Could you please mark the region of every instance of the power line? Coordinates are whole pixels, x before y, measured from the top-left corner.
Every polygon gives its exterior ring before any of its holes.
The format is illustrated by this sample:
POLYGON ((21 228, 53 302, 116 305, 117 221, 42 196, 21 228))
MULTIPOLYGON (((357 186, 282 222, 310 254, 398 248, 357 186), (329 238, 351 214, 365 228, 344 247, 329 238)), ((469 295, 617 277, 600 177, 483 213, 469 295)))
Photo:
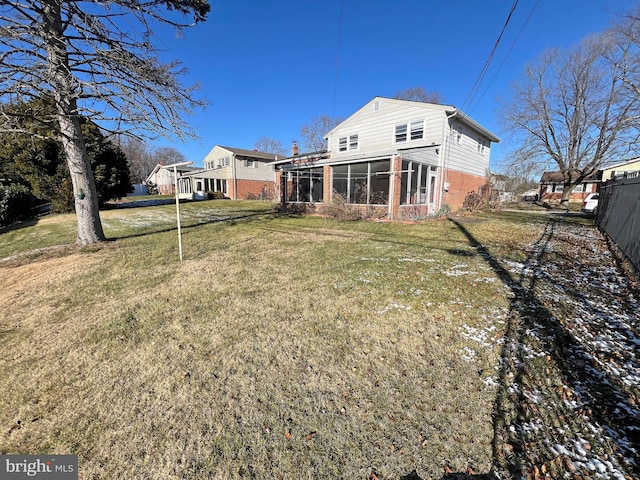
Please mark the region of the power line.
POLYGON ((536 2, 532 8, 524 23, 499 66, 483 92, 478 100, 474 106, 470 106, 468 113, 471 114, 475 108, 479 104, 491 85, 506 62, 507 59, 523 32, 526 27, 539 3, 540 0, 536 0, 536 2))
POLYGON ((494 56, 498 46, 514 12, 519 0, 514 0, 508 16, 491 52, 488 57, 481 72, 480 73, 473 86, 462 105, 462 109, 464 110, 467 104, 471 104, 473 101, 481 82, 486 74, 490 64, 494 56))

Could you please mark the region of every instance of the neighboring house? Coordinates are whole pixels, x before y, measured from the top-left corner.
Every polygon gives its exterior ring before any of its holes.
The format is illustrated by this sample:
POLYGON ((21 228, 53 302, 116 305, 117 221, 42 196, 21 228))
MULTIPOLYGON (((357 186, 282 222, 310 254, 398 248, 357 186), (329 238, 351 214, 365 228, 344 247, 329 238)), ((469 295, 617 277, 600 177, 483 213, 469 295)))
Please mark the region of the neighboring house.
MULTIPOLYGON (((163 168, 163 165, 158 164, 149 175, 146 180, 146 183, 152 183, 157 185, 158 193, 162 195, 175 195, 175 185, 174 172, 173 168, 163 168)), ((178 185, 180 196, 189 196, 192 191, 188 182, 181 181, 180 178, 184 175, 201 170, 202 169, 195 167, 181 166, 176 168, 178 175, 178 185)))
MULTIPOLYGON (((208 192, 220 192, 226 197, 233 199, 257 198, 274 199, 275 171, 272 162, 278 159, 278 155, 252 150, 247 150, 229 147, 215 146, 207 155, 204 160, 204 168, 177 166, 179 197, 184 198, 205 199, 208 192)), ((148 177, 147 182, 156 183, 159 194, 175 194, 174 173, 172 168, 167 169, 158 164, 148 177)))
POLYGON ((192 180, 193 192, 221 192, 226 196, 232 199, 256 198, 273 199, 275 190, 275 169, 271 163, 279 159, 276 154, 216 145, 207 155, 204 160, 204 169, 188 175, 192 180))
POLYGON ((453 210, 460 209, 468 192, 478 192, 489 180, 490 143, 499 141, 498 137, 453 106, 449 106, 380 97, 376 97, 325 135, 329 151, 292 156, 275 162, 280 198, 287 202, 321 203, 326 204, 342 202, 365 207, 377 207, 390 218, 401 218, 408 215, 432 215, 446 205, 453 210))
MULTIPOLYGON (((558 171, 550 172, 544 171, 540 179, 539 200, 544 201, 560 201, 564 188, 564 181, 562 173, 558 171)), ((598 192, 602 177, 602 171, 598 171, 586 177, 583 182, 575 187, 570 196, 570 201, 582 201, 588 194, 598 192)))
POLYGON ((606 181, 616 176, 620 176, 626 172, 636 171, 640 171, 640 158, 636 158, 631 160, 610 166, 602 170, 602 181, 606 181))

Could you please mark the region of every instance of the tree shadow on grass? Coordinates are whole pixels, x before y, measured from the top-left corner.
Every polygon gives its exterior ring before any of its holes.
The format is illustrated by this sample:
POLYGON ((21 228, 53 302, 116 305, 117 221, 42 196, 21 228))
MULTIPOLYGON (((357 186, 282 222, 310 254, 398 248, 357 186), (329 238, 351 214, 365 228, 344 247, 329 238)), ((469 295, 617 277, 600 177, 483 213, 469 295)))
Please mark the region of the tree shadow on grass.
MULTIPOLYGON (((511 298, 498 379, 498 389, 494 408, 493 471, 507 478, 561 478, 566 475, 592 475, 595 471, 604 478, 613 478, 620 472, 631 476, 640 474, 639 455, 640 412, 637 406, 638 386, 624 383, 608 370, 591 342, 585 342, 592 334, 584 324, 570 322, 573 309, 578 303, 582 312, 597 309, 598 305, 576 288, 569 269, 550 266, 563 222, 551 217, 516 274, 504 267, 460 222, 450 218, 508 289, 511 298), (550 280, 558 282, 560 288, 551 285, 550 280), (566 312, 567 316, 558 318, 558 312, 566 312), (541 290, 551 294, 540 295, 541 290), (561 305, 568 299, 569 305, 561 305)), ((618 341, 627 343, 626 358, 616 360, 631 371, 640 372, 640 367, 636 354, 638 337, 624 320, 637 327, 632 310, 627 310, 628 314, 608 319, 607 327, 621 332, 618 341)), ((594 311, 593 319, 602 318, 594 311)))

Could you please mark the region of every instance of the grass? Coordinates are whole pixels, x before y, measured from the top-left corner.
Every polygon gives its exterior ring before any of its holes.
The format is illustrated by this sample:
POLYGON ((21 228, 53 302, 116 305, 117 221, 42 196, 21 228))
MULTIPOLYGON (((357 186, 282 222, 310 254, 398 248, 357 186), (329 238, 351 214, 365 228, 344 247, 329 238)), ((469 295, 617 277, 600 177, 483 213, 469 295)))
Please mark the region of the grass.
MULTIPOLYGON (((486 379, 497 370, 510 298, 504 284, 458 225, 446 220, 412 224, 332 221, 317 217, 280 216, 264 202, 209 201, 182 205, 184 262, 178 262, 174 205, 106 211, 101 214, 109 242, 89 250, 44 248, 74 241, 74 218, 67 216, 47 217, 32 225, 0 233, 0 291, 0 369, 0 453, 78 453, 81 478, 371 478, 399 478, 414 471, 423 479, 441 477, 443 470, 487 472, 492 467, 494 435, 492 415, 497 387, 486 379), (478 349, 468 332, 485 332, 485 348, 478 349)), ((462 225, 498 258, 522 262, 526 245, 544 229, 545 219, 513 212, 476 218, 462 225)))

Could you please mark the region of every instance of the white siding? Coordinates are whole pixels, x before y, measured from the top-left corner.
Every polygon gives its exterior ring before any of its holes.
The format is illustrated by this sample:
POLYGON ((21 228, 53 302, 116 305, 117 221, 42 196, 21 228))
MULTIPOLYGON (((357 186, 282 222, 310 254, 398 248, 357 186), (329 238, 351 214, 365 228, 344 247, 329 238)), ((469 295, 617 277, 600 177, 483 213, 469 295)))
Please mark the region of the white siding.
POLYGON ((268 161, 254 159, 254 165, 249 167, 246 166, 246 161, 239 159, 236 162, 236 178, 246 180, 274 181, 274 174, 275 170, 273 165, 267 165, 268 161))
POLYGON ((451 119, 449 121, 450 127, 447 142, 443 151, 442 162, 444 167, 455 170, 480 176, 488 175, 489 170, 490 142, 479 134, 461 122, 451 119), (485 145, 481 152, 478 151, 478 142, 485 140, 485 145), (460 138, 458 141, 458 134, 460 134, 460 138))
MULTIPOLYGON (((375 156, 388 155, 406 149, 437 146, 440 158, 439 165, 450 169, 485 177, 489 172, 490 142, 488 137, 471 125, 475 122, 469 119, 449 118, 447 114, 455 111, 455 107, 377 97, 332 130, 327 136, 331 162, 353 160, 375 156), (424 121, 423 139, 396 142, 396 125, 409 124, 415 121, 424 121), (358 134, 358 150, 339 151, 339 139, 358 134), (451 126, 461 133, 459 143, 456 132, 451 126), (482 147, 479 152, 478 145, 479 140, 482 147)), ((409 126, 407 134, 411 131, 409 126)))
POLYGON ((401 102, 380 98, 366 105, 330 132, 328 136, 329 148, 332 159, 349 156, 359 152, 373 155, 389 151, 390 149, 420 147, 441 143, 442 137, 442 131, 444 123, 444 107, 413 102, 401 102), (420 140, 410 140, 399 143, 395 143, 395 125, 410 123, 414 121, 424 121, 424 137, 420 140), (341 153, 338 148, 339 138, 355 134, 359 135, 359 145, 357 151, 349 150, 341 153), (378 110, 373 109, 376 101, 379 106, 378 110))

